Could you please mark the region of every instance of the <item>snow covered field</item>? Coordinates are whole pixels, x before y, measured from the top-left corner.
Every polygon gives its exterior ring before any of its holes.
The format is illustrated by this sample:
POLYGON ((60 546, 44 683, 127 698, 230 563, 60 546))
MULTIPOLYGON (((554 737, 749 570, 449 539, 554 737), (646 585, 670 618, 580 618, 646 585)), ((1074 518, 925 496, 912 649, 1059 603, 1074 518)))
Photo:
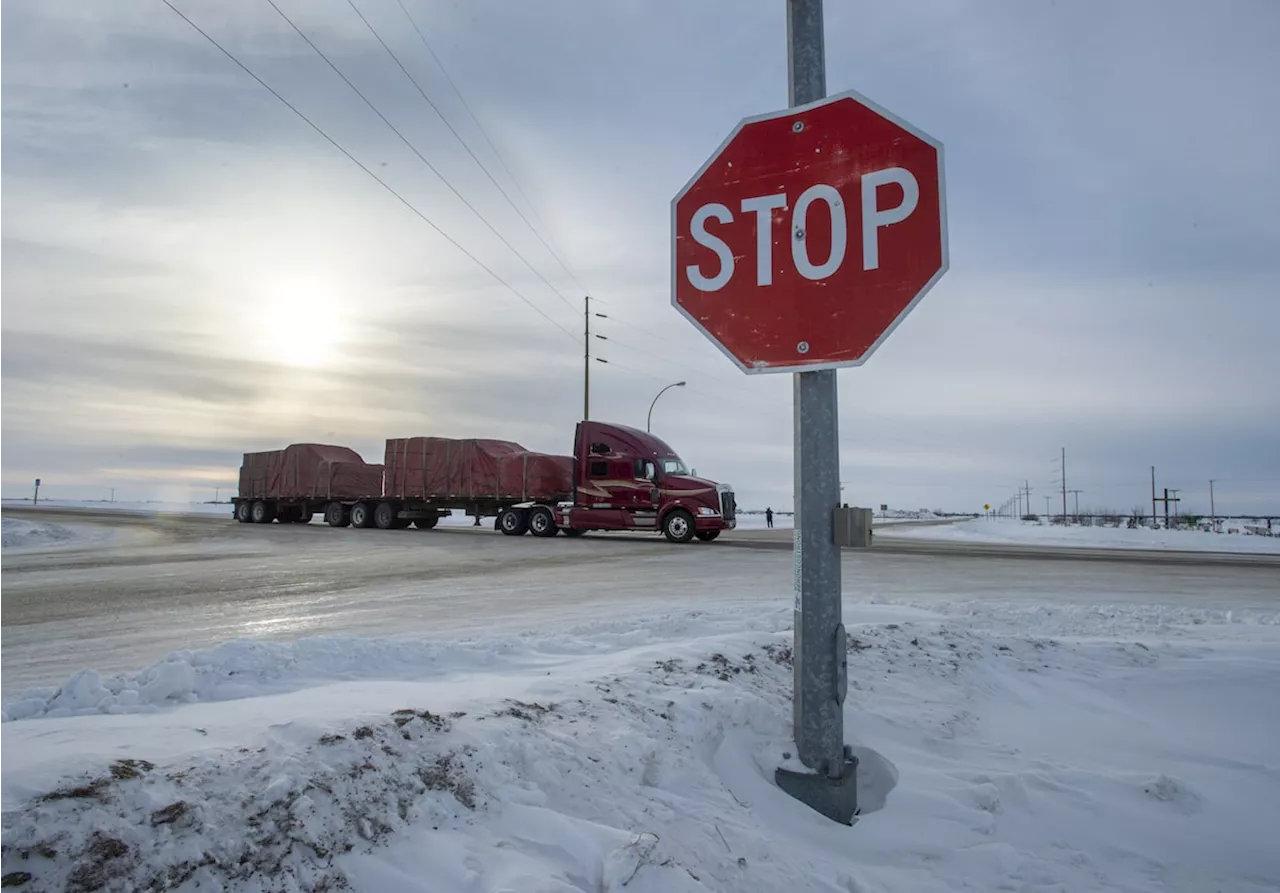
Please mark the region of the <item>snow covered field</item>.
POLYGON ((3 518, 0 522, 0 546, 5 552, 63 548, 101 539, 102 535, 83 525, 64 525, 48 522, 34 522, 21 519, 3 518))
POLYGON ((1004 519, 976 519, 944 525, 914 527, 884 531, 877 535, 918 539, 1091 548, 1148 549, 1261 553, 1280 554, 1280 538, 1243 534, 1217 534, 1201 531, 1136 529, 1074 526, 1066 527, 1004 519))
POLYGON ((845 730, 859 757, 863 815, 853 829, 829 823, 775 789, 771 775, 790 749, 790 607, 750 605, 598 621, 564 630, 465 640, 318 638, 289 643, 241 642, 172 657, 139 672, 109 679, 82 672, 62 686, 5 703, 10 716, 50 713, 3 723, 4 874, 28 890, 180 890, 551 891, 1015 891, 1277 890, 1280 875, 1273 824, 1280 795, 1280 608, 976 601, 915 603, 901 598, 891 603, 853 602, 845 609, 851 673, 845 730))
MULTIPOLYGON (((63 500, 42 498, 38 507, 44 509, 81 509, 149 514, 204 514, 215 515, 232 518, 232 506, 226 503, 149 501, 145 502, 117 502, 82 500, 63 500)), ((3 508, 32 507, 31 499, 6 499, 0 504, 3 508)))

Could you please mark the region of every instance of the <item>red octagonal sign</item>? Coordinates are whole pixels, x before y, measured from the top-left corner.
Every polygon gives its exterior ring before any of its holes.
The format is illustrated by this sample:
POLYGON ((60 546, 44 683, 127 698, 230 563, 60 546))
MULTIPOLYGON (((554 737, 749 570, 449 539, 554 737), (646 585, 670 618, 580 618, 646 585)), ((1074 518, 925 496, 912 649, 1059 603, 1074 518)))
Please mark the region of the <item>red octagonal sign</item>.
POLYGON ((846 92, 808 105, 744 120, 673 201, 673 304, 743 369, 748 372, 804 371, 862 364, 948 268, 941 144, 863 97, 846 92))

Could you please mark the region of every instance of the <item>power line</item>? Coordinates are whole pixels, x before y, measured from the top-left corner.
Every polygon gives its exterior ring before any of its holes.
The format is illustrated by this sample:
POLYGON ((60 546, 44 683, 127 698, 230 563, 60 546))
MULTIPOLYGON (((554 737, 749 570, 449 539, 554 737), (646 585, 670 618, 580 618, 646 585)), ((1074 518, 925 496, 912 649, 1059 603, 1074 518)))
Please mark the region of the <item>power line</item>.
MULTIPOLYGON (((392 131, 431 172, 510 250, 545 284, 562 299, 567 301, 555 288, 484 216, 422 153, 334 63, 273 0, 265 0, 273 9, 343 81, 392 131)), ((371 27, 357 9, 357 13, 367 26, 371 27)))
MULTIPOLYGON (((396 1, 415 32, 489 147, 541 226, 551 232, 538 213, 537 208, 526 193, 467 101, 402 0, 396 1)), ((547 242, 530 222, 458 134, 441 113, 441 118, 489 177, 499 191, 561 267, 584 293, 589 291, 552 245, 547 242)))
POLYGON ((325 140, 376 182, 408 209, 506 289, 557 328, 576 341, 576 336, 550 316, 442 229, 415 206, 375 173, 246 65, 179 9, 169 0, 160 0, 170 9, 251 78, 270 93, 325 140))
MULTIPOLYGON (((490 180, 494 184, 525 222, 533 230, 531 226, 492 175, 458 133, 425 91, 374 27, 360 10, 353 0, 346 0, 370 32, 423 98, 490 180)), ((529 268, 544 284, 568 306, 577 312, 575 305, 496 230, 470 203, 463 200, 486 224, 529 268)), ((535 236, 541 237, 534 231, 535 236)))

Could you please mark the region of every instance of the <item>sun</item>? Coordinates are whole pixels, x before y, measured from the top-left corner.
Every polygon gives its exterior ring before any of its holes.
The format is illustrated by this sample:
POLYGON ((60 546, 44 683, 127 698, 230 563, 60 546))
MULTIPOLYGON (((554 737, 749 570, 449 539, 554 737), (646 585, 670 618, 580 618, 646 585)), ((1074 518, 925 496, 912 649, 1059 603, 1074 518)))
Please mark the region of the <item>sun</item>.
POLYGON ((332 285, 311 277, 276 279, 264 289, 261 306, 256 313, 260 346, 265 352, 264 360, 288 366, 306 368, 333 362, 335 353, 345 338, 346 315, 332 285))

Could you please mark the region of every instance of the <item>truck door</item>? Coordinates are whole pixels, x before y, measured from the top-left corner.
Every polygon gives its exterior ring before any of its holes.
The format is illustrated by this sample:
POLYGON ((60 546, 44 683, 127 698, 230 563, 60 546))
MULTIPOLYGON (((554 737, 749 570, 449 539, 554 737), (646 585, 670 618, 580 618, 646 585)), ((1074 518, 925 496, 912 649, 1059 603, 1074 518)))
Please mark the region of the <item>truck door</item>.
POLYGON ((635 459, 633 463, 634 486, 633 491, 633 505, 636 509, 644 511, 656 511, 660 501, 660 492, 658 484, 658 473, 656 464, 650 459, 635 459))

